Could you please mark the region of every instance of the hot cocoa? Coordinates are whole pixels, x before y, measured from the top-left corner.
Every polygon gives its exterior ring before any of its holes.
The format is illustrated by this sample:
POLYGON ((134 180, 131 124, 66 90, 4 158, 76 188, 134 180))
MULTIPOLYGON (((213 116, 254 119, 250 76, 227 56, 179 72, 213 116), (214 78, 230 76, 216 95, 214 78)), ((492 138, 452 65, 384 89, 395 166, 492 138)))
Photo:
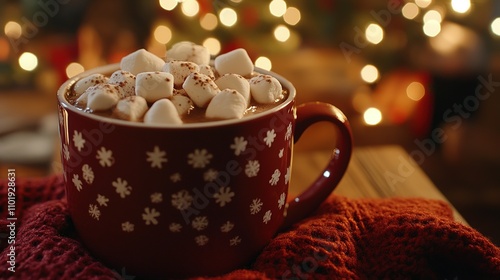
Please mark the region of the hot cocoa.
POLYGON ((175 124, 205 122, 241 118, 268 110, 282 103, 287 98, 287 92, 275 77, 255 72, 253 63, 244 49, 238 49, 215 57, 212 64, 208 64, 209 58, 207 50, 202 46, 187 42, 180 42, 166 52, 166 59, 164 60, 143 49, 139 50, 124 57, 120 64, 120 69, 112 73, 95 74, 78 80, 69 88, 66 97, 71 104, 88 113, 135 122, 143 122, 147 124, 175 124))

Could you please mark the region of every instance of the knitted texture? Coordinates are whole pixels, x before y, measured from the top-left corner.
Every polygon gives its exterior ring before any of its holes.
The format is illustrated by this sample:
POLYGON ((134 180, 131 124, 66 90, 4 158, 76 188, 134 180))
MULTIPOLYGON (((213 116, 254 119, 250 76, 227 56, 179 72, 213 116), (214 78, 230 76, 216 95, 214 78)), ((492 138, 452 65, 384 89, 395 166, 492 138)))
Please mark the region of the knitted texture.
MULTIPOLYGON (((454 221, 450 207, 441 201, 414 198, 368 199, 350 199, 333 195, 314 213, 285 232, 278 234, 249 266, 212 279, 429 279, 500 279, 500 249, 474 229, 454 221)), ((63 180, 59 175, 47 178, 17 181, 16 198, 16 267, 14 273, 6 270, 9 250, 7 239, 9 232, 7 216, 7 181, 0 181, 0 279, 134 279, 134 275, 128 275, 126 271, 114 271, 93 258, 77 240, 64 197, 63 180)))

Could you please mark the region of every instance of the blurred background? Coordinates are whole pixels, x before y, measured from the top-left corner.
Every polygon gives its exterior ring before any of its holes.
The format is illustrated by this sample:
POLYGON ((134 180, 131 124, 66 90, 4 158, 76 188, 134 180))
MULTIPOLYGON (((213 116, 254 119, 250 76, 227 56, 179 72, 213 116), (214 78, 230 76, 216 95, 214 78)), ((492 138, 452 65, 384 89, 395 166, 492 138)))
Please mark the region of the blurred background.
MULTIPOLYGON (((500 0, 317 0, 311 1, 289 0, 256 1, 244 0, 142 0, 62 0, 18 1, 0 0, 0 173, 6 175, 6 168, 16 168, 18 177, 44 176, 61 171, 57 141, 56 90, 63 81, 85 70, 104 64, 118 62, 123 56, 141 47, 163 57, 167 48, 177 42, 186 40, 205 45, 214 56, 242 46, 247 50, 257 66, 277 72, 292 82, 298 90, 298 103, 317 100, 330 102, 345 112, 351 122, 356 146, 396 144, 404 148, 473 227, 500 244, 500 74, 500 0)), ((302 144, 301 149, 329 147, 331 136, 319 125, 312 128, 318 142, 302 144)))

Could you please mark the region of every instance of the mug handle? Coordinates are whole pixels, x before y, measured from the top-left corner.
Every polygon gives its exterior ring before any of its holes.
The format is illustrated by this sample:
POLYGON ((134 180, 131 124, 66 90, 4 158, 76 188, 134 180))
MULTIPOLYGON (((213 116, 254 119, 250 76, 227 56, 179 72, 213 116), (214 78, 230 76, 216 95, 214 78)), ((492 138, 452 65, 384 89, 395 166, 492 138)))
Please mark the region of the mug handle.
POLYGON ((352 149, 352 135, 350 126, 348 120, 341 110, 331 104, 319 102, 312 102, 299 105, 296 109, 296 123, 294 135, 294 142, 298 141, 305 130, 313 124, 322 121, 326 121, 332 123, 337 130, 335 136, 336 146, 333 150, 332 156, 329 162, 320 175, 308 188, 295 198, 288 201, 287 215, 282 226, 283 230, 302 219, 319 207, 320 204, 328 197, 338 184, 345 172, 351 157, 352 149))

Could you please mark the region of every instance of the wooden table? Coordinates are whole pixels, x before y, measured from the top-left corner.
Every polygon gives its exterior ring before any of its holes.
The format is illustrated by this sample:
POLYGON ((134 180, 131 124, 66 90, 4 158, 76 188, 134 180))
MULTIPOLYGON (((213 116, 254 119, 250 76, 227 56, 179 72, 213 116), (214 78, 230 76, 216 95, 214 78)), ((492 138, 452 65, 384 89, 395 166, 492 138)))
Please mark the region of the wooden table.
MULTIPOLYGON (((378 198, 401 197, 418 197, 445 201, 452 207, 455 219, 467 225, 465 220, 437 188, 404 149, 399 146, 389 145, 391 146, 378 146, 356 147, 345 175, 333 193, 351 198, 378 198)), ((296 195, 304 188, 310 185, 322 170, 330 158, 330 150, 322 150, 312 151, 295 151, 292 168, 291 195, 296 195)))

